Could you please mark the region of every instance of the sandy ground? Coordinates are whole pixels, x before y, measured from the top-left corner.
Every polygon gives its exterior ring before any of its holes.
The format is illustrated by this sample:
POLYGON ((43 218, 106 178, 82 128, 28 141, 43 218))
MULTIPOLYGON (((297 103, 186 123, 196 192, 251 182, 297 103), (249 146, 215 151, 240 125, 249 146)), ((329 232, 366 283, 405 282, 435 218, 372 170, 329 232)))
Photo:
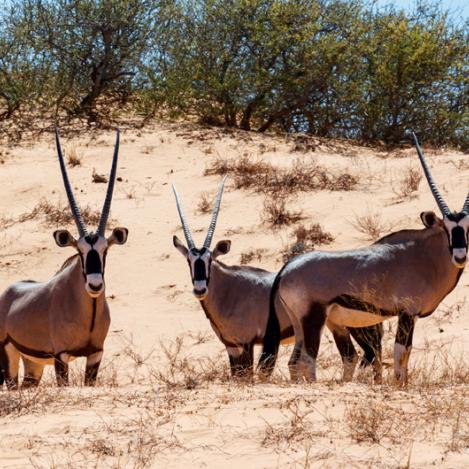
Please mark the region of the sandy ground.
MULTIPOLYGON (((202 129, 187 125, 162 125, 140 131, 123 130, 118 175, 111 215, 114 224, 130 228, 128 244, 112 248, 108 256, 106 278, 112 321, 98 387, 92 390, 81 386, 84 364, 80 359, 72 365, 74 387, 57 390, 50 366, 38 390, 25 392, 0 391, 0 468, 45 467, 195 467, 212 468, 335 467, 386 468, 469 467, 469 363, 465 357, 469 344, 469 307, 466 300, 469 274, 465 271, 456 289, 446 298, 432 317, 418 322, 411 359, 411 384, 404 390, 394 387, 390 368, 385 370, 385 385, 373 386, 370 374, 361 372, 351 384, 340 383, 341 361, 326 332, 319 357, 318 383, 290 385, 286 365, 291 348, 284 346, 272 383, 236 383, 229 379, 224 347, 217 339, 192 293, 187 263, 172 246, 172 234, 182 235, 170 184, 177 184, 196 242, 203 242, 210 215, 197 213, 202 194, 214 197, 221 176, 204 176, 204 170, 218 158, 238 159, 244 156, 286 168, 298 159, 323 165, 331 173, 347 171, 360 179, 355 191, 299 192, 288 200, 288 208, 303 211, 303 225, 319 222, 336 239, 328 249, 354 248, 370 242, 356 224, 370 216, 383 235, 394 229, 421 227, 419 212, 437 209, 425 180, 411 195, 402 195, 401 184, 411 168, 420 169, 414 149, 389 153, 338 142, 315 142, 311 148, 299 148, 296 139, 202 129)), ((13 146, 1 146, 0 288, 22 279, 47 280, 74 251, 56 247, 51 232, 65 226, 47 223, 37 204, 63 205, 66 201, 51 134, 13 146)), ((235 190, 232 178, 228 180, 214 240, 232 239, 231 252, 222 259, 229 264, 239 264, 242 255, 262 249, 250 264, 276 271, 282 266, 280 252, 292 242, 293 225, 273 230, 263 221, 264 197, 251 190, 235 190)), ((92 171, 106 175, 110 166, 114 137, 112 132, 62 138, 67 154, 74 153, 81 159, 81 165, 68 169, 79 204, 100 209, 106 185, 92 183, 92 171)), ((449 206, 459 210, 468 191, 469 156, 456 152, 426 150, 433 172, 449 206)), ((386 322, 386 360, 390 362, 395 321, 386 322)))

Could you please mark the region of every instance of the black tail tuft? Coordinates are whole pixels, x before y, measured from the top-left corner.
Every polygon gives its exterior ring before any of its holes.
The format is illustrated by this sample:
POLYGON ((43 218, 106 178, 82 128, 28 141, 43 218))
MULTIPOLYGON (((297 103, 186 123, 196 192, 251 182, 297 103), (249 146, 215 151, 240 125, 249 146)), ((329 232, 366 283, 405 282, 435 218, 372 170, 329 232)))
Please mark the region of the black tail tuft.
POLYGON ((272 374, 276 361, 281 338, 281 334, 280 325, 275 307, 275 300, 282 273, 285 265, 279 272, 275 278, 270 292, 269 313, 267 324, 263 340, 263 349, 259 360, 258 367, 259 372, 268 377, 272 374))

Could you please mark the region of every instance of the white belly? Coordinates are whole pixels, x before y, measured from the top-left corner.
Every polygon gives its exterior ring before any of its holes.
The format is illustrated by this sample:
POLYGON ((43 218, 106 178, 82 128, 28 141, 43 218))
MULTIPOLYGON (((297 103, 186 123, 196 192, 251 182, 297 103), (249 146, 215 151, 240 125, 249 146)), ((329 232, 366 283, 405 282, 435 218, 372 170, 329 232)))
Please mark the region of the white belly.
MULTIPOLYGON (((54 357, 46 358, 41 358, 35 357, 22 353, 20 355, 32 362, 43 365, 53 365, 55 361, 54 357)), ((69 357, 68 361, 72 361, 76 359, 76 357, 70 356, 69 357)))
POLYGON ((331 322, 340 326, 349 327, 366 327, 375 325, 389 318, 364 311, 350 309, 334 304, 327 309, 327 317, 331 322))

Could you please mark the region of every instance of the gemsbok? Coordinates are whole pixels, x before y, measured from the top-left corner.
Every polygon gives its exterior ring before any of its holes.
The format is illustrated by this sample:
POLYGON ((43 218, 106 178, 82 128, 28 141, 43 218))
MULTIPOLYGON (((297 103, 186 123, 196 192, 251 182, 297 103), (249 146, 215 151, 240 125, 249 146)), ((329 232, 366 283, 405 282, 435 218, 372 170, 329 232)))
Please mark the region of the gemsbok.
POLYGON ((338 252, 325 252, 315 251, 296 257, 284 267, 276 280, 275 303, 281 302, 291 319, 295 335, 295 347, 289 362, 290 374, 293 381, 302 378, 312 381, 316 380, 316 363, 322 330, 326 321, 339 326, 352 327, 362 327, 379 323, 393 316, 398 316, 398 325, 394 350, 394 373, 399 384, 408 383, 408 362, 411 350, 414 326, 417 319, 431 314, 445 297, 455 288, 467 262, 469 219, 469 192, 460 212, 451 212, 440 193, 433 179, 415 134, 413 136, 419 158, 433 195, 442 214, 442 220, 433 212, 422 212, 421 219, 426 228, 419 230, 402 230, 386 236, 373 245, 360 249, 338 252))
POLYGON ((0 297, 0 356, 3 378, 10 389, 18 388, 18 375, 20 356, 24 363, 24 374, 23 387, 38 386, 45 364, 54 364, 58 385, 68 385, 68 363, 77 357, 86 357, 85 386, 95 384, 103 352, 103 346, 110 323, 109 309, 105 296, 104 274, 107 251, 114 244, 125 244, 129 231, 125 228, 114 228, 111 235, 106 239, 105 232, 110 209, 116 173, 119 148, 119 130, 117 134, 111 170, 105 200, 96 232, 89 232, 76 203, 68 177, 61 148, 58 130, 56 130, 56 143, 61 172, 72 214, 80 235, 76 240, 69 231, 63 229, 55 231, 53 235, 58 247, 74 247, 78 253, 66 260, 58 272, 47 282, 24 281, 11 285, 0 297))
MULTIPOLYGON (((254 345, 263 343, 266 333, 273 333, 280 343, 291 343, 293 339, 293 330, 287 314, 281 304, 277 303, 275 309, 276 313, 269 316, 272 287, 276 274, 262 269, 246 266, 228 266, 219 261, 218 257, 229 252, 232 242, 228 240, 219 241, 212 252, 210 248, 220 208, 225 179, 221 183, 215 202, 209 227, 203 246, 199 249, 195 245, 182 206, 177 190, 173 187, 177 207, 187 247, 183 243, 177 236, 173 236, 173 243, 176 248, 188 261, 193 288, 193 293, 200 303, 214 331, 227 350, 232 377, 251 377, 253 372, 253 353, 254 345)), ((348 381, 352 378, 358 357, 346 327, 331 325, 331 330, 344 364, 343 379, 348 381)), ((365 352, 362 364, 374 362, 375 352, 381 345, 381 330, 375 326, 366 332, 372 332, 365 340, 353 330, 352 333, 365 352)), ((258 367, 261 376, 266 379, 274 368, 278 349, 278 345, 273 352, 261 354, 258 367)))

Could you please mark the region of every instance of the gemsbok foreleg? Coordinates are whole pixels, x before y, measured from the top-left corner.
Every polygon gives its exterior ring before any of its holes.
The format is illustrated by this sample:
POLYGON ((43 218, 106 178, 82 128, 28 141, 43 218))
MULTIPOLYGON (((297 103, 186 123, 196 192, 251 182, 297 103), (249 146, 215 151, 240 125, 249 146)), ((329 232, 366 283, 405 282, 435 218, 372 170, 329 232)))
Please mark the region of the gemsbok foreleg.
POLYGON ((5 344, 0 347, 0 359, 6 385, 9 390, 13 390, 18 388, 18 378, 20 355, 19 351, 10 343, 5 344))
POLYGON ((403 386, 407 384, 408 376, 408 363, 412 347, 413 334, 415 323, 417 319, 417 316, 411 316, 402 311, 399 315, 399 317, 394 350, 394 363, 395 377, 399 385, 403 386))
POLYGON ((69 364, 68 366, 69 357, 67 353, 61 353, 55 356, 54 364, 56 376, 57 386, 69 386, 69 364))
POLYGON ((32 361, 22 356, 24 367, 24 378, 21 386, 22 388, 37 387, 42 377, 44 366, 38 363, 32 361))
POLYGON ((237 347, 227 347, 229 357, 231 374, 235 378, 242 378, 244 379, 253 377, 253 344, 245 344, 237 347))
POLYGON ((85 378, 84 382, 85 386, 94 386, 96 383, 97 376, 103 353, 104 352, 100 351, 88 356, 86 362, 85 378))

